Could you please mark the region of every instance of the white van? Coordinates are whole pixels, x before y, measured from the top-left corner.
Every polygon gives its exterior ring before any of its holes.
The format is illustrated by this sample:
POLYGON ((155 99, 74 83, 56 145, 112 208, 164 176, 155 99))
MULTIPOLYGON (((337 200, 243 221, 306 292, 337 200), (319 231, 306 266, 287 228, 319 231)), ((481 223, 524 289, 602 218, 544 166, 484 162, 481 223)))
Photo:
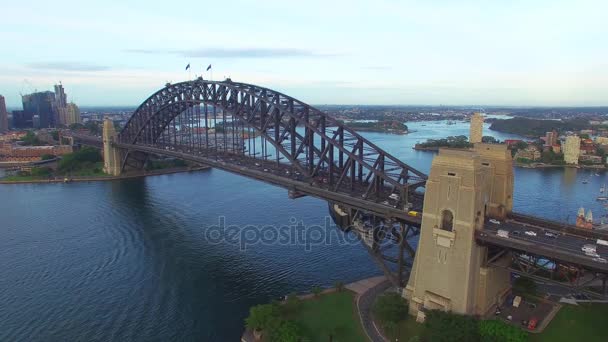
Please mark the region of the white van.
POLYGON ((498 230, 497 232, 497 236, 504 238, 509 238, 509 232, 506 230, 498 230))
POLYGON ((600 239, 597 239, 596 243, 599 245, 601 245, 608 246, 608 241, 600 239))

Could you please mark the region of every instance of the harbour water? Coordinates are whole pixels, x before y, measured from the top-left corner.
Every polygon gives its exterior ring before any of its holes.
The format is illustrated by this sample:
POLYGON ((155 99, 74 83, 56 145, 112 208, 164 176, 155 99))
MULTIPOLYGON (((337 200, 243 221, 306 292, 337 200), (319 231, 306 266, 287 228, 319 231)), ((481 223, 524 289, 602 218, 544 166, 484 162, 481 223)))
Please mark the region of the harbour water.
MULTIPOLYGON (((356 243, 333 240, 308 246, 294 241, 273 243, 273 238, 221 243, 213 233, 223 220, 225 226, 255 227, 294 227, 294 222, 329 230, 338 239, 343 234, 328 223, 327 203, 313 198, 289 199, 285 190, 217 170, 178 174, 111 182, 58 184, 2 185, 0 191, 0 341, 169 341, 238 341, 249 306, 277 298, 293 291, 308 291, 313 285, 330 286, 336 281, 349 282, 381 273, 363 249, 356 243)), ((604 213, 603 205, 595 200, 600 187, 606 180, 606 174, 574 169, 524 169, 516 168, 514 210, 562 221, 573 221, 580 205, 591 210, 597 219, 604 213)), ((412 150, 416 142, 453 135, 468 135, 468 123, 425 122, 407 124, 416 133, 406 135, 363 133, 376 144, 424 172, 428 172, 433 153, 412 150)), ((486 130, 486 134, 502 140, 515 137, 486 130)))

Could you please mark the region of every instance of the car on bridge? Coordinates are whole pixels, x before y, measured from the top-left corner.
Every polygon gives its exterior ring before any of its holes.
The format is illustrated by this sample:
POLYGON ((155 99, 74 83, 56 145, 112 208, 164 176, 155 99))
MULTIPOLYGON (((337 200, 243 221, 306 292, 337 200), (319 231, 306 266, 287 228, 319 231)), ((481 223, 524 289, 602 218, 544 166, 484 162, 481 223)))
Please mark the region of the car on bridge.
POLYGON ((538 234, 534 231, 527 231, 526 230, 525 235, 536 237, 537 235, 538 234))
POLYGON ((490 219, 489 222, 495 224, 499 225, 500 223, 501 222, 495 219, 490 219))

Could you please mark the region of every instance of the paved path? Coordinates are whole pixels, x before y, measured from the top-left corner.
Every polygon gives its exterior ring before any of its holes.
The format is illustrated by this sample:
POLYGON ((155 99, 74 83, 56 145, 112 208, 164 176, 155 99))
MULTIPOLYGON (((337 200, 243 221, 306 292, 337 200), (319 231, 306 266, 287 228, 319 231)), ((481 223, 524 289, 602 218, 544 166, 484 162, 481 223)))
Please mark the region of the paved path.
POLYGON ((382 336, 375 325, 371 316, 372 307, 377 296, 386 290, 391 286, 390 282, 384 277, 380 277, 382 279, 367 283, 373 286, 368 286, 364 292, 360 293, 357 299, 357 307, 362 326, 370 341, 375 342, 385 342, 389 341, 382 336))

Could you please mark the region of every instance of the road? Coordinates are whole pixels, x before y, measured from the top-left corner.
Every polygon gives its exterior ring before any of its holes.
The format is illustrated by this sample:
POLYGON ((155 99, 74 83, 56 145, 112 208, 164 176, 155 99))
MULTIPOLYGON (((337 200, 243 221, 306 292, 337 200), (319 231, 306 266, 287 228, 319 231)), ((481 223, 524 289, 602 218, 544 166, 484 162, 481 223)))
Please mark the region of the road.
POLYGON ((535 254, 550 257, 554 257, 559 260, 566 262, 576 263, 580 260, 585 260, 585 265, 592 265, 596 268, 604 269, 608 270, 608 246, 601 245, 597 244, 597 239, 562 232, 541 227, 527 223, 506 219, 508 220, 497 223, 486 221, 483 232, 478 236, 482 240, 491 241, 495 244, 501 245, 507 247, 511 247, 535 254), (595 246, 598 256, 592 256, 585 254, 581 248, 585 245, 591 245, 595 246), (508 231, 508 238, 498 236, 498 230, 508 231), (554 253, 547 253, 543 251, 551 251, 554 253))

